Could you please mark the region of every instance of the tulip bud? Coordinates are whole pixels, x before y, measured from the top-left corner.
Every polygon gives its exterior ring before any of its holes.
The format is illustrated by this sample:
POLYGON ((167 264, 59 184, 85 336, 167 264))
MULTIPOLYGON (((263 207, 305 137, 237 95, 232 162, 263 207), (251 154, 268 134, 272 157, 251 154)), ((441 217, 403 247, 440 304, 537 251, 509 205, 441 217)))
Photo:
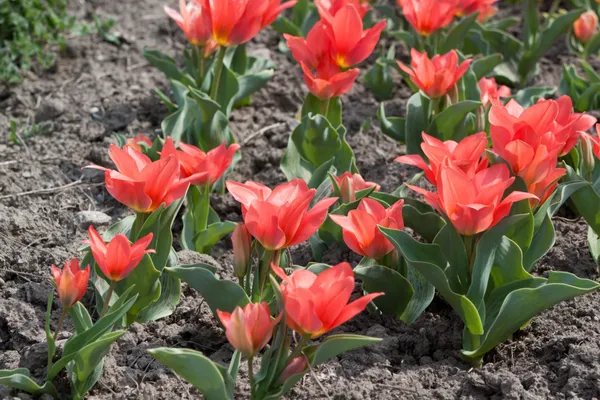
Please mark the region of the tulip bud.
POLYGON ((588 43, 598 30, 598 17, 594 11, 588 10, 582 14, 574 23, 573 28, 574 34, 579 41, 583 43, 588 43))
POLYGON ((232 239, 234 255, 234 270, 237 277, 241 280, 245 276, 248 264, 250 262, 251 254, 252 237, 248 231, 244 223, 238 223, 232 234, 231 240, 232 239))
POLYGON ((580 134, 581 144, 581 148, 584 165, 587 171, 591 173, 594 169, 595 165, 595 158, 593 150, 594 144, 591 139, 589 135, 585 133, 580 134))
POLYGON ((87 288, 90 272, 89 264, 85 269, 81 270, 78 259, 74 259, 66 262, 61 272, 54 264, 51 268, 51 272, 55 282, 60 302, 65 309, 69 308, 79 301, 83 296, 87 288))
POLYGON ((307 368, 306 357, 302 355, 301 356, 294 358, 285 368, 280 375, 278 380, 280 385, 284 384, 287 379, 294 375, 302 373, 307 368))

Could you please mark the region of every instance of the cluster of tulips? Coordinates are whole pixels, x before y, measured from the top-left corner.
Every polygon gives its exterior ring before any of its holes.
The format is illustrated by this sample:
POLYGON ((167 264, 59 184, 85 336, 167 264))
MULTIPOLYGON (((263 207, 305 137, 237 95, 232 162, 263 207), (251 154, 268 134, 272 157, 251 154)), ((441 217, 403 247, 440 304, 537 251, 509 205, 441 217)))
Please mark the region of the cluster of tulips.
POLYGON ((595 117, 574 111, 570 96, 546 99, 555 89, 523 87, 546 49, 566 26, 574 23, 573 35, 592 53, 596 48, 597 10, 575 10, 552 19, 541 29, 534 0, 525 0, 526 39, 517 42, 501 31, 515 22, 493 20, 496 0, 398 0, 404 19, 372 20, 382 8, 362 0, 217 0, 180 1, 180 12, 165 6, 166 13, 179 25, 191 45, 182 70, 167 56, 148 50, 145 57, 169 76, 174 100, 157 91, 172 112, 162 124, 163 136, 152 141, 142 135, 111 145, 109 154, 117 169, 89 166, 104 171, 107 192, 135 213, 100 234, 91 226, 81 262, 76 258, 51 271, 63 312, 53 333, 50 329, 53 293, 49 297, 46 330, 49 348, 47 379, 40 387, 25 369, 0 372, 0 382, 32 393, 58 395, 52 382, 64 368, 69 373, 74 398, 83 398, 102 374, 103 357, 126 330, 112 330, 169 316, 179 303, 182 279, 202 296, 222 326, 234 351, 229 366, 218 365, 194 349, 156 348, 149 353, 196 387, 209 400, 233 399, 242 356, 246 358, 251 399, 278 399, 314 367, 344 352, 375 342, 377 338, 345 334, 323 336, 364 310, 394 316, 411 325, 422 314, 437 293, 455 310, 465 325, 462 356, 469 364, 480 366, 485 354, 523 327, 539 312, 561 301, 598 289, 599 283, 554 270, 545 278, 530 274, 536 262, 548 252, 556 240, 551 218, 566 203, 589 223, 590 249, 600 249, 600 138, 589 133, 596 123, 595 117), (308 92, 280 165, 289 181, 272 189, 256 181, 234 182, 226 178, 243 152, 226 126, 232 108, 244 106, 273 73, 270 63, 246 55, 244 44, 273 22, 283 34, 282 49, 300 65, 308 92), (406 153, 395 160, 423 171, 391 193, 361 177, 343 125, 341 96, 350 91, 361 73, 357 66, 371 55, 382 35, 404 41, 410 48, 411 63, 379 63, 364 76, 370 88, 386 84, 388 68, 395 68, 415 92, 408 102, 405 117, 387 117, 383 103, 377 112, 382 132, 406 145, 406 153), (216 243, 231 233, 234 281, 220 278, 226 274, 209 264, 180 264, 173 246, 173 223, 184 207, 181 247, 209 254, 216 243), (227 190, 240 203, 243 222, 221 221, 210 205, 211 192, 227 190), (319 262, 333 244, 347 248, 364 258, 354 267, 345 261, 333 266, 319 262), (294 265, 289 248, 308 241, 315 261, 305 266, 294 265), (64 344, 61 356, 56 360, 56 339, 67 314, 77 330, 64 344), (80 301, 90 285, 94 290, 96 322, 80 301), (423 174, 433 192, 417 185, 423 174), (360 282, 359 296, 354 296, 356 277, 360 282), (290 19, 279 14, 290 7, 290 19), (424 202, 408 194, 412 189, 424 202))

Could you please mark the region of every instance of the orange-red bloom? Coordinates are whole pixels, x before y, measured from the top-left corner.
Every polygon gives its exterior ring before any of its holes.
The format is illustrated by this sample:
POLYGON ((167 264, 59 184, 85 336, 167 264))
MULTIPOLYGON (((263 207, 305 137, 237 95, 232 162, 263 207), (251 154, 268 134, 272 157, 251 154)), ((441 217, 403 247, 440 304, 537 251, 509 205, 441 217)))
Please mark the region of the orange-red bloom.
POLYGON ((487 78, 483 77, 478 81, 478 86, 481 93, 481 102, 483 103, 483 107, 487 107, 493 101, 498 101, 504 97, 510 97, 511 93, 509 88, 506 86, 497 84, 495 78, 487 78))
POLYGON ((181 175, 186 178, 193 176, 197 177, 189 182, 194 185, 203 185, 207 184, 212 185, 219 180, 231 164, 236 152, 241 146, 237 144, 232 144, 227 147, 225 142, 206 153, 195 146, 179 142, 180 151, 177 150, 171 137, 168 137, 165 141, 161 154, 161 158, 167 157, 171 155, 175 156, 179 161, 181 168, 181 175))
POLYGON ((326 26, 326 33, 330 36, 331 56, 337 65, 342 69, 346 69, 363 61, 372 53, 380 37, 381 32, 385 29, 386 24, 385 20, 379 22, 373 27, 363 31, 363 26, 362 19, 357 9, 352 4, 348 4, 343 7, 334 15, 330 13, 322 7, 318 8, 323 22, 326 26))
POLYGON ((353 270, 347 262, 342 262, 317 275, 307 270, 297 270, 288 277, 280 267, 273 264, 271 266, 273 270, 283 281, 280 286, 284 300, 288 326, 302 335, 309 335, 313 338, 317 338, 347 321, 365 309, 368 303, 384 293, 372 293, 362 297, 348 304, 355 285, 353 270))
POLYGON ((198 179, 203 175, 197 174, 181 180, 179 162, 175 156, 170 156, 153 162, 145 155, 126 145, 122 150, 115 145, 110 145, 109 155, 117 167, 117 171, 94 165, 85 167, 99 169, 105 171, 105 182, 107 191, 117 200, 137 212, 151 212, 155 210, 162 204, 168 205, 184 196, 191 181, 198 179))
POLYGON ((456 0, 396 0, 402 9, 404 16, 414 29, 415 31, 424 36, 428 36, 451 23, 456 12, 456 0))
POLYGON ((563 156, 570 152, 576 145, 581 132, 584 132, 593 127, 597 120, 593 116, 583 113, 574 113, 572 101, 569 96, 564 95, 555 100, 548 100, 542 99, 537 103, 554 102, 557 106, 557 113, 552 130, 557 141, 564 144, 559 155, 563 156))
POLYGON ((297 0, 291 0, 281 4, 281 0, 195 0, 210 16, 212 27, 212 34, 215 41, 222 46, 232 46, 244 43, 248 41, 257 35, 259 31, 274 21, 282 10, 294 6, 297 0))
POLYGON ((311 29, 308 33, 306 38, 293 36, 286 34, 283 35, 286 40, 287 45, 296 61, 305 65, 310 69, 317 69, 322 59, 330 57, 331 40, 326 32, 327 28, 323 21, 318 21, 311 29))
POLYGON ((283 385, 287 379, 294 375, 304 372, 307 368, 306 356, 302 355, 301 356, 294 358, 284 369, 280 375, 278 379, 279 384, 283 385))
POLYGON ((476 12, 480 13, 479 14, 478 19, 481 22, 491 17, 497 12, 497 8, 493 4, 499 0, 458 0, 456 8, 456 15, 461 16, 471 15, 476 12))
POLYGON ((221 322, 225 328, 227 338, 230 344, 247 358, 252 358, 269 342, 272 336, 273 329, 281 319, 281 315, 272 320, 267 302, 259 303, 248 303, 244 308, 238 307, 231 313, 216 310, 221 322))
POLYGON ((407 155, 397 157, 394 161, 415 166, 423 170, 427 179, 436 186, 439 167, 446 157, 450 159, 454 165, 462 170, 470 177, 474 176, 479 171, 486 168, 488 164, 487 158, 481 156, 487 147, 488 143, 485 132, 480 132, 466 137, 458 143, 454 141, 450 140, 443 142, 423 132, 422 134, 423 140, 421 147, 429 162, 429 166, 420 155, 407 155))
POLYGON ((372 182, 365 182, 365 181, 360 174, 353 174, 349 172, 345 172, 341 177, 333 176, 340 191, 341 199, 342 203, 350 203, 356 201, 356 192, 364 190, 370 188, 375 187, 374 191, 379 191, 381 186, 376 183, 372 182))
POLYGON ((359 13, 361 18, 362 19, 371 8, 369 1, 361 0, 314 0, 317 7, 326 11, 330 14, 334 15, 343 7, 349 4, 355 7, 359 13))
POLYGON ((81 271, 78 259, 73 259, 66 262, 62 270, 58 269, 55 265, 52 265, 51 270, 52 275, 55 281, 60 302, 64 308, 68 308, 72 306, 82 298, 86 291, 90 273, 90 269, 89 265, 81 271))
POLYGON ((242 277, 246 274, 247 267, 251 257, 251 253, 252 237, 246 228, 245 224, 241 223, 238 223, 232 234, 231 238, 233 246, 234 258, 234 269, 237 277, 242 277))
POLYGON ((180 13, 168 6, 164 6, 165 12, 173 19, 182 30, 190 43, 195 46, 204 46, 209 44, 213 51, 216 46, 212 39, 211 22, 210 14, 204 9, 198 5, 192 2, 186 4, 186 0, 179 0, 180 13), (213 42, 212 45, 208 43, 213 42))
POLYGON ((306 183, 300 179, 295 179, 287 183, 279 185, 273 190, 259 183, 249 181, 244 184, 231 181, 226 182, 227 188, 234 198, 242 204, 242 215, 249 233, 268 250, 277 250, 298 244, 308 239, 322 224, 327 214, 328 209, 338 198, 326 198, 318 202, 309 211, 309 206, 316 193, 316 189, 309 189, 306 183))
POLYGON ((427 95, 431 98, 436 98, 445 95, 467 71, 472 60, 468 59, 464 61, 459 65, 457 52, 452 50, 444 55, 435 55, 431 60, 426 53, 421 54, 416 49, 411 49, 411 64, 410 68, 398 61, 398 64, 401 69, 408 74, 413 83, 427 95))
POLYGON ((509 194, 506 198, 502 199, 503 193, 515 181, 505 164, 497 164, 480 171, 473 176, 469 176, 450 160, 446 158, 440 167, 437 179, 437 193, 433 193, 411 185, 406 185, 415 191, 424 195, 426 202, 436 209, 441 213, 445 214, 460 234, 470 236, 488 230, 509 214, 513 203, 525 199, 537 199, 537 197, 529 193, 515 191, 509 194))
POLYGON ((142 148, 140 144, 141 143, 145 143, 149 148, 152 147, 152 141, 147 137, 143 134, 141 133, 136 136, 132 138, 127 139, 126 144, 134 149, 139 152, 142 152, 142 148))
POLYGON ((99 268, 108 279, 112 281, 119 281, 127 277, 140 262, 145 254, 156 252, 147 248, 151 242, 154 235, 150 233, 131 245, 128 238, 123 234, 117 234, 107 245, 92 225, 90 226, 88 232, 90 239, 85 241, 90 247, 93 256, 99 268))
POLYGON ((574 23, 573 28, 574 34, 578 40, 584 43, 589 42, 592 37, 598 32, 598 17, 593 10, 588 10, 579 16, 579 17, 574 23))
POLYGON ((349 211, 348 216, 330 214, 330 217, 334 222, 342 227, 343 237, 344 241, 349 248, 355 252, 363 256, 378 260, 392 251, 394 247, 389 241, 380 231, 378 226, 400 230, 404 229, 404 224, 402 214, 402 209, 404 201, 400 200, 387 209, 376 200, 368 198, 363 198, 356 210, 349 211))

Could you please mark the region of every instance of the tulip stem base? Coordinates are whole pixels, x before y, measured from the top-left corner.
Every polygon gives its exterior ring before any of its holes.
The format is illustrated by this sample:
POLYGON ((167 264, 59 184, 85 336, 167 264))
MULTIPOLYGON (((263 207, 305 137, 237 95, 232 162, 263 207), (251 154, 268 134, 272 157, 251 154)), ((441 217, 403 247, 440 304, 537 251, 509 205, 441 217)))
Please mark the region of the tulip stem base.
POLYGON ((63 324, 69 309, 63 308, 62 312, 59 318, 59 320, 57 324, 55 332, 53 336, 53 340, 56 341, 59 332, 62 327, 63 324))
POLYGON ((290 364, 293 360, 302 354, 302 352, 303 348, 307 345, 311 338, 310 334, 307 334, 302 336, 302 337, 296 346, 294 350, 290 355, 287 360, 285 364, 286 366, 290 364))
POLYGON ((104 303, 102 311, 100 314, 100 318, 101 318, 105 315, 108 310, 111 298, 115 288, 116 282, 117 281, 111 281, 109 287, 104 303))
POLYGON ((211 91, 210 96, 213 101, 216 101, 218 93, 220 83, 220 79, 222 74, 224 64, 224 60, 226 49, 226 47, 220 46, 216 62, 214 75, 212 83, 211 91))
POLYGON ((254 399, 254 381, 253 362, 253 358, 248 358, 247 362, 248 364, 248 374, 249 378, 250 388, 251 399, 254 399))

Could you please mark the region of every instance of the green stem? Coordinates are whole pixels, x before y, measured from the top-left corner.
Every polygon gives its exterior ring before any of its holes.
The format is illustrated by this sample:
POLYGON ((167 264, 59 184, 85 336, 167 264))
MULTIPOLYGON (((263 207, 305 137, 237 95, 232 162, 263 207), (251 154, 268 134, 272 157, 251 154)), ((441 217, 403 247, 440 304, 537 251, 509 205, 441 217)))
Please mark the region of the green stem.
POLYGON ((204 53, 204 46, 200 45, 195 48, 196 51, 198 72, 198 87, 202 87, 203 79, 204 81, 205 71, 205 61, 203 51, 204 53))
POLYGON ((139 238, 139 235, 145 222, 150 214, 151 213, 144 213, 138 212, 137 214, 136 212, 136 217, 130 233, 130 239, 133 243, 134 242, 139 238))
MULTIPOLYGON (((207 229, 208 223, 208 218, 210 210, 210 198, 211 186, 209 182, 208 182, 202 187, 201 191, 200 204, 198 205, 199 213, 195 215, 196 229, 196 234, 197 234, 207 229)), ((194 205, 194 209, 196 210, 196 205, 194 205)))
POLYGON ((419 45, 420 51, 421 53, 425 52, 425 40, 424 36, 418 33, 417 34, 417 35, 419 39, 419 45))
POLYGON ((473 267, 475 259, 476 251, 475 249, 476 243, 474 235, 469 235, 471 236, 465 236, 464 239, 467 256, 469 275, 469 279, 471 276, 473 271, 473 267))
POLYGON ((296 358, 301 354, 303 349, 310 340, 311 339, 310 334, 305 334, 307 335, 302 336, 301 340, 299 341, 294 350, 289 356, 287 359, 285 365, 284 363, 284 368, 292 361, 296 358))
POLYGON ((321 114, 326 118, 328 117, 328 113, 331 100, 332 99, 321 100, 321 114))
POLYGON ((271 266, 270 268, 271 262, 275 260, 275 253, 278 251, 268 250, 265 249, 263 256, 259 262, 258 271, 259 278, 258 281, 258 287, 254 287, 253 290, 252 297, 254 302, 258 302, 262 297, 263 292, 270 272, 271 266))
POLYGON ((110 301, 116 285, 116 281, 111 281, 109 287, 106 297, 100 317, 101 318, 105 315, 108 309, 110 301))
POLYGON ((216 62, 215 69, 210 96, 212 100, 216 101, 219 88, 220 80, 222 74, 224 63, 224 59, 226 48, 222 46, 219 50, 216 62))
MULTIPOLYGON (((53 341, 56 342, 58 335, 59 332, 63 324, 65 319, 68 312, 68 308, 63 308, 63 309, 58 321, 55 332, 53 336, 53 341)), ((52 359, 54 355, 50 353, 50 348, 48 348, 48 366, 47 370, 51 370, 50 369, 52 365, 52 359)))
POLYGON ((254 399, 254 383, 253 362, 253 357, 249 358, 248 357, 247 363, 248 361, 248 373, 250 385, 250 391, 251 399, 254 399))
POLYGON ((561 1, 562 0, 554 0, 549 10, 548 15, 550 17, 556 13, 560 5, 561 1))

